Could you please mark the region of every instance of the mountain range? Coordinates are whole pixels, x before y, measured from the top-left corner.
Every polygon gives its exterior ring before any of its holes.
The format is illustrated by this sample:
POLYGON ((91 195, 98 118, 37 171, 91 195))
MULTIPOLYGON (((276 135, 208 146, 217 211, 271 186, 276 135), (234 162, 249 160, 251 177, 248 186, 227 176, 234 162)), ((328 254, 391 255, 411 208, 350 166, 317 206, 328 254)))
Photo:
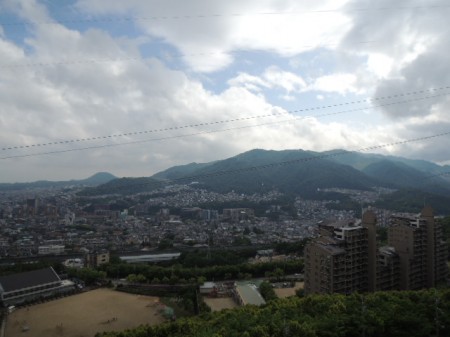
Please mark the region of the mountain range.
POLYGON ((76 186, 95 186, 104 184, 112 180, 116 179, 116 177, 110 173, 104 172, 100 172, 95 174, 88 178, 80 180, 58 181, 48 181, 44 180, 26 183, 0 183, 0 191, 26 190, 31 189, 63 187, 76 186))
POLYGON ((255 149, 227 159, 206 163, 194 163, 172 167, 145 178, 124 178, 113 180, 103 185, 86 190, 85 194, 91 195, 113 193, 127 194, 147 191, 161 186, 165 183, 191 183, 206 189, 223 193, 233 191, 244 193, 264 192, 275 189, 281 192, 307 197, 317 194, 317 190, 328 187, 364 190, 370 190, 375 186, 397 189, 407 189, 444 197, 450 197, 450 182, 444 173, 450 172, 450 166, 442 166, 422 160, 414 160, 398 157, 336 150, 324 152, 318 152, 298 150, 287 150, 279 151, 255 149))

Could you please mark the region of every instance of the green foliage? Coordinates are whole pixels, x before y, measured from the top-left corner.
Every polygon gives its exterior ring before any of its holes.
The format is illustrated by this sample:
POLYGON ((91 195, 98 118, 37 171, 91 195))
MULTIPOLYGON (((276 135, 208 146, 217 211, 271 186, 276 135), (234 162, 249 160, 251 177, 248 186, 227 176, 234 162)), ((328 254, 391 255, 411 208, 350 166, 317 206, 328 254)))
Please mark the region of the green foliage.
POLYGON ((302 298, 294 297, 270 301, 267 305, 261 307, 249 306, 241 307, 234 310, 227 310, 179 320, 175 322, 151 327, 141 327, 137 329, 119 333, 110 332, 96 335, 104 337, 130 337, 134 336, 175 337, 214 336, 230 337, 253 336, 258 337, 269 336, 280 337, 284 336, 319 337, 333 336, 352 337, 362 336, 371 337, 395 337, 450 336, 450 290, 438 290, 394 292, 381 292, 364 295, 357 294, 347 295, 313 295, 302 298))
POLYGON ((278 267, 272 272, 271 276, 275 277, 278 281, 279 280, 284 276, 284 270, 278 267))
POLYGON ((361 172, 349 166, 343 165, 324 159, 310 161, 306 159, 320 155, 317 153, 298 150, 276 151, 253 150, 228 159, 220 161, 196 171, 195 174, 204 177, 198 177, 201 186, 220 192, 227 192, 233 190, 245 193, 266 192, 276 189, 285 193, 301 194, 305 197, 316 193, 317 189, 332 186, 359 189, 367 189, 373 186, 373 181, 361 172), (270 164, 290 161, 294 164, 297 160, 302 165, 272 165, 270 164), (235 174, 227 175, 225 180, 222 175, 214 175, 215 172, 222 172, 232 170, 235 174), (261 170, 246 170, 251 167, 269 165, 261 170), (240 172, 235 172, 240 169, 244 169, 240 172))
POLYGON ((89 285, 94 283, 98 281, 101 281, 105 279, 107 275, 106 272, 93 269, 89 268, 67 268, 67 272, 70 278, 77 278, 84 281, 86 285, 89 285))
POLYGON ((261 283, 259 287, 259 291, 265 300, 268 301, 273 300, 277 298, 277 296, 272 286, 269 282, 264 281, 264 282, 261 283))
POLYGON ((243 278, 249 275, 253 277, 264 277, 266 272, 273 273, 278 267, 277 275, 286 274, 290 274, 302 272, 303 268, 303 260, 293 260, 282 262, 272 262, 253 264, 246 263, 235 265, 213 266, 209 266, 201 268, 197 267, 181 267, 180 265, 171 267, 165 267, 153 265, 137 264, 106 264, 99 267, 102 270, 106 272, 109 277, 114 278, 124 278, 131 274, 141 274, 145 276, 148 281, 157 278, 165 284, 169 284, 171 277, 188 280, 193 279, 196 281, 198 277, 203 277, 208 280, 217 280, 234 279, 243 278))
POLYGON ((448 251, 448 258, 450 261, 450 217, 446 217, 442 219, 437 220, 441 223, 443 232, 444 239, 447 243, 448 251))
POLYGON ((139 178, 125 178, 115 179, 108 182, 97 187, 87 188, 83 190, 78 193, 79 196, 90 196, 112 194, 119 194, 123 195, 134 194, 144 192, 151 191, 161 186, 161 183, 154 179, 145 177, 139 178))
POLYGON ((158 250, 165 250, 173 247, 173 241, 169 239, 163 239, 159 242, 158 246, 158 250))
MULTIPOLYGON (((328 203, 326 206, 327 209, 340 210, 353 210, 355 214, 356 217, 361 217, 361 205, 358 201, 353 200, 349 197, 344 195, 339 201, 339 203, 328 203)), ((329 198, 328 200, 332 197, 327 197, 329 198)))
POLYGON ((147 281, 146 277, 142 274, 129 274, 127 277, 127 281, 131 283, 143 283, 147 281))
POLYGON ((422 192, 414 189, 402 189, 390 194, 384 195, 380 200, 376 202, 375 206, 381 208, 397 211, 406 212, 411 212, 415 213, 419 209, 423 208, 424 201, 428 204, 433 205, 433 208, 436 214, 450 214, 450 198, 429 193, 422 192))
POLYGON ((376 232, 377 234, 377 238, 380 245, 387 245, 388 243, 388 229, 387 227, 383 227, 377 226, 376 232))
POLYGON ((242 264, 250 257, 256 256, 256 250, 252 249, 248 249, 246 250, 237 251, 227 250, 211 251, 209 254, 205 251, 183 252, 177 262, 184 267, 205 267, 209 266, 230 265, 242 264))
POLYGON ((439 220, 442 226, 444 237, 444 239, 449 240, 450 238, 450 217, 446 217, 444 218, 439 220))
POLYGON ((40 188, 48 189, 57 187, 58 188, 67 187, 77 185, 87 186, 86 185, 92 186, 102 184, 116 178, 116 177, 109 173, 104 172, 100 172, 95 174, 89 178, 80 180, 60 181, 46 181, 44 180, 27 183, 0 183, 0 191, 22 190, 26 190, 40 188))
POLYGON ((280 242, 276 244, 274 248, 275 248, 276 252, 280 254, 287 254, 285 255, 292 254, 296 254, 301 255, 303 254, 303 250, 305 246, 309 239, 305 239, 300 241, 294 242, 280 242))
POLYGON ((250 239, 244 236, 242 237, 238 237, 234 238, 234 239, 232 244, 235 246, 244 246, 251 245, 251 243, 250 239))

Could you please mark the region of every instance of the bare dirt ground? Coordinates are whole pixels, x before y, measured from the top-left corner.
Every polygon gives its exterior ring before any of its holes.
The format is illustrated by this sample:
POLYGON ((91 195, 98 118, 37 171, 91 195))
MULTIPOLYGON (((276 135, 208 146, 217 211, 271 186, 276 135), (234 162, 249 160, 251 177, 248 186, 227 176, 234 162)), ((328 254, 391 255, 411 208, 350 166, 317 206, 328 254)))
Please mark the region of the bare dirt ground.
POLYGON ((204 298, 205 303, 210 307, 212 311, 219 311, 223 309, 230 309, 238 307, 237 303, 231 298, 227 297, 223 298, 204 298))
POLYGON ((304 282, 296 282, 295 287, 291 288, 278 288, 274 289, 275 292, 279 299, 280 298, 284 298, 297 295, 296 294, 296 290, 298 289, 302 289, 304 286, 304 282))
POLYGON ((6 337, 13 337, 23 336, 32 337, 93 337, 97 332, 108 331, 120 331, 143 324, 153 325, 166 321, 159 312, 161 305, 157 297, 127 294, 107 289, 98 289, 80 294, 19 309, 10 314, 7 320, 6 331, 6 337), (23 333, 24 328, 29 330, 23 333))

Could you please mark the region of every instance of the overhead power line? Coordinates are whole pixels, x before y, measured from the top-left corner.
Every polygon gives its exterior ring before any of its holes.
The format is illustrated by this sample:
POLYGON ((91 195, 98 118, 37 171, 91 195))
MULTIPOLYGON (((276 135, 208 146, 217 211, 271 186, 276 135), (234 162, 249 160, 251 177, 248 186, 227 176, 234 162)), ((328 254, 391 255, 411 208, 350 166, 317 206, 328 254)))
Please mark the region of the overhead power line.
POLYGON ((424 141, 450 135, 450 131, 442 133, 421 137, 388 143, 382 144, 374 145, 353 150, 344 150, 332 153, 325 154, 292 160, 261 165, 238 169, 232 170, 220 171, 209 174, 193 176, 186 178, 187 179, 206 177, 228 174, 257 170, 270 168, 279 166, 290 165, 298 163, 330 158, 356 152, 365 152, 369 151, 398 145, 402 145, 414 142, 424 141))
MULTIPOLYGON (((365 99, 327 105, 323 105, 319 106, 276 113, 265 114, 231 119, 193 124, 156 129, 129 132, 117 134, 96 136, 84 138, 68 139, 45 143, 38 143, 26 145, 12 146, 5 146, 0 149, 2 151, 22 149, 27 149, 31 148, 82 142, 92 141, 131 136, 177 130, 189 128, 208 126, 263 118, 283 116, 287 114, 290 114, 320 110, 358 104, 367 103, 390 99, 411 96, 428 93, 441 91, 450 89, 450 86, 444 86, 440 87, 402 93, 365 99)), ((316 118, 329 116, 326 114, 321 114, 323 115, 308 116, 316 118)), ((435 96, 430 96, 430 98, 437 97, 435 96)), ((426 99, 426 97, 421 98, 422 99, 426 99)), ((403 101, 399 103, 400 105, 403 101)))
POLYGON ((277 16, 319 14, 324 14, 350 12, 378 12, 382 11, 427 10, 446 9, 450 8, 450 4, 442 4, 438 5, 406 6, 392 6, 376 7, 354 8, 326 9, 298 11, 276 11, 266 12, 244 13, 206 13, 190 14, 168 15, 142 16, 138 16, 120 17, 116 16, 104 17, 96 17, 77 19, 65 19, 31 22, 26 21, 0 22, 0 25, 11 27, 29 25, 47 25, 64 24, 87 23, 131 22, 138 21, 154 21, 177 20, 183 20, 229 18, 236 18, 254 16, 277 16))
MULTIPOLYGON (((150 55, 146 58, 140 57, 112 57, 92 59, 72 59, 53 61, 10 64, 0 64, 0 68, 5 69, 14 69, 40 67, 48 67, 64 65, 69 65, 74 66, 78 65, 95 64, 121 62, 135 62, 144 61, 151 56, 150 55)), ((225 51, 191 53, 163 53, 158 57, 164 57, 168 59, 173 58, 200 57, 204 56, 227 55, 234 54, 237 52, 244 52, 248 51, 257 52, 267 52, 267 49, 251 49, 247 50, 225 51)), ((296 54, 299 49, 322 48, 335 46, 339 46, 340 43, 320 43, 304 45, 293 47, 276 48, 277 51, 283 51, 287 53, 291 52, 296 54)), ((352 43, 353 45, 368 44, 373 43, 378 41, 359 41, 352 43)))
MULTIPOLYGON (((335 112, 327 113, 321 115, 311 116, 302 116, 280 121, 274 121, 252 125, 248 125, 216 130, 209 130, 188 134, 179 135, 133 141, 120 143, 99 145, 80 148, 75 148, 28 154, 13 155, 2 157, 0 157, 0 160, 4 160, 8 159, 30 157, 53 154, 63 153, 86 150, 105 148, 134 144, 167 140, 201 135, 206 134, 218 133, 236 130, 283 123, 296 121, 311 118, 316 118, 335 115, 352 112, 361 111, 382 107, 408 103, 426 99, 440 97, 449 95, 450 93, 444 93, 436 95, 423 97, 400 101, 381 104, 375 106, 359 108, 335 112)), ((64 143, 71 143, 69 140, 64 143)))
POLYGON ((204 174, 194 175, 178 178, 162 181, 157 181, 145 183, 128 184, 122 187, 120 186, 114 187, 115 189, 128 188, 135 186, 159 186, 188 181, 195 181, 204 178, 208 178, 227 175, 231 175, 277 167, 309 162, 318 160, 327 159, 353 153, 370 151, 398 145, 402 145, 414 142, 425 141, 441 137, 450 135, 450 131, 442 133, 399 141, 388 143, 369 146, 351 150, 341 150, 336 152, 323 154, 307 157, 285 161, 247 167, 229 170, 216 171, 214 172, 204 174))

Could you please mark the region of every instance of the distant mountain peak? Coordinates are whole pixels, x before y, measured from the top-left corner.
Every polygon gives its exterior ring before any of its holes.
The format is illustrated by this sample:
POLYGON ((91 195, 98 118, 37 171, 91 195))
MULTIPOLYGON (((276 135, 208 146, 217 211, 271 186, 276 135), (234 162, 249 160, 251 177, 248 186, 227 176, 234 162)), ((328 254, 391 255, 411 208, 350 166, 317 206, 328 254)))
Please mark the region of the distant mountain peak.
POLYGON ((78 185, 82 186, 83 185, 95 186, 103 184, 115 179, 117 178, 110 173, 106 172, 99 172, 86 179, 79 180, 57 181, 50 181, 44 180, 32 182, 22 183, 0 183, 0 191, 24 190, 28 189, 45 188, 49 188, 69 186, 78 185))

